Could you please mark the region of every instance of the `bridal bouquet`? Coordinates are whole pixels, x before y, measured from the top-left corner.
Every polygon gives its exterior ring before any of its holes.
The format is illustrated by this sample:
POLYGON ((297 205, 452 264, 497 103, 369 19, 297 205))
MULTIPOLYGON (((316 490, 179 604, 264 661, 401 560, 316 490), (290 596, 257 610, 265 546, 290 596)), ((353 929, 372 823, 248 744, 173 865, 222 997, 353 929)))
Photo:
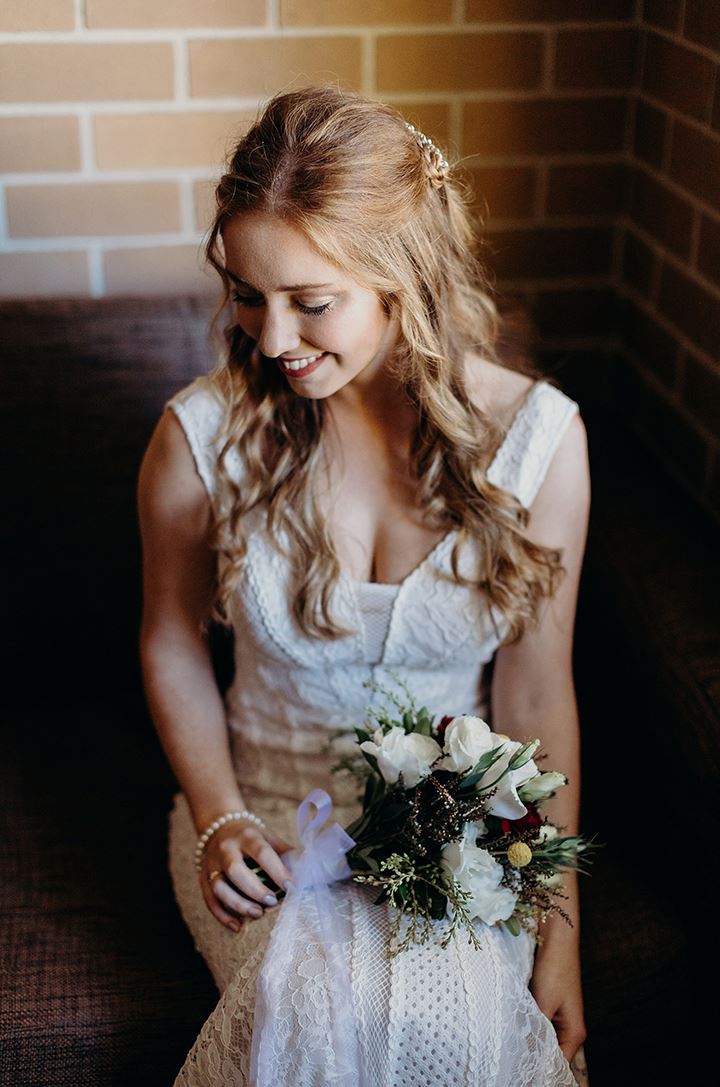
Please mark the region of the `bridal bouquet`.
POLYGON ((514 936, 554 910, 572 922, 554 898, 563 898, 561 869, 582 869, 580 858, 596 845, 580 836, 561 836, 560 830, 541 816, 543 803, 568 781, 559 771, 540 772, 534 760, 541 742, 537 739, 521 744, 493 731, 477 716, 442 717, 436 724, 426 707, 418 708, 407 690, 407 705, 377 685, 368 685, 384 694, 395 710, 368 711, 367 728, 356 728, 356 740, 333 770, 350 772, 364 788, 361 816, 345 830, 355 843, 346 856, 354 880, 380 888, 377 903, 388 901, 397 911, 390 928, 397 954, 414 942, 428 941, 433 920, 450 919, 442 945, 447 946, 455 932, 464 927, 473 946, 480 947, 473 921, 504 925, 514 936))

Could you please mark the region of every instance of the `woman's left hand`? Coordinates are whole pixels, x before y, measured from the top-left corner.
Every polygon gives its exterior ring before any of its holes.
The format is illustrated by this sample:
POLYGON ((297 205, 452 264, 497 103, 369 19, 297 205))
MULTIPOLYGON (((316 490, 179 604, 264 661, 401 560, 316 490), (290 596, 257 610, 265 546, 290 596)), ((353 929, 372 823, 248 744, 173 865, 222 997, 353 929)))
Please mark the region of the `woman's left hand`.
POLYGON ((559 1044, 567 1060, 571 1062, 581 1044, 585 1041, 586 1036, 581 979, 579 950, 575 941, 561 940, 551 941, 537 948, 530 989, 540 1009, 553 1024, 557 1035, 559 1044))

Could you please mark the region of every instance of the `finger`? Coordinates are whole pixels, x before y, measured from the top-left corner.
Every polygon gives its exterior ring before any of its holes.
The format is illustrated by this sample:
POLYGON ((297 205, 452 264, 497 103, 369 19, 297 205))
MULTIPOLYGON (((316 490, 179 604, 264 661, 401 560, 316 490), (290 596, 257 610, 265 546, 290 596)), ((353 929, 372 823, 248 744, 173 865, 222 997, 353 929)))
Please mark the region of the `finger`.
POLYGON ((294 847, 283 838, 271 831, 267 830, 263 834, 272 847, 280 854, 288 851, 294 847))
POLYGON ((219 878, 213 882, 212 891, 224 908, 238 914, 245 918, 257 919, 263 915, 263 908, 256 902, 243 897, 224 879, 219 878))
POLYGON ((285 883, 292 878, 291 873, 269 841, 258 835, 258 841, 248 848, 248 853, 273 880, 280 887, 284 887, 285 883))
POLYGON ((573 1060, 578 1050, 585 1040, 586 1034, 576 1032, 570 1033, 559 1038, 560 1047, 562 1051, 569 1063, 573 1060))
POLYGON ((202 890, 203 898, 208 909, 218 922, 235 932, 240 932, 241 923, 238 918, 233 916, 224 909, 212 891, 209 886, 203 886, 202 890))
POLYGON ((253 872, 249 868, 241 857, 234 860, 225 870, 228 881, 240 894, 265 905, 277 905, 276 897, 267 885, 253 872))

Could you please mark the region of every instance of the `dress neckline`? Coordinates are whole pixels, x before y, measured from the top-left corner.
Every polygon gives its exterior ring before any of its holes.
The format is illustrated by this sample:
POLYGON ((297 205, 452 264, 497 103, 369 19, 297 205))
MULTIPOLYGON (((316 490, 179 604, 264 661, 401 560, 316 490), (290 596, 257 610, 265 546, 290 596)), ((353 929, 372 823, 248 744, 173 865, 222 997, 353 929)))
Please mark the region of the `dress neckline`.
MULTIPOLYGON (((423 569, 427 563, 431 562, 445 545, 457 535, 458 529, 452 527, 444 534, 424 557, 398 582, 379 582, 362 580, 351 578, 342 570, 341 577, 352 584, 356 591, 364 589, 368 586, 376 586, 386 589, 393 589, 398 590, 423 569)), ((531 385, 514 415, 501 442, 495 452, 487 470, 488 472, 505 446, 511 434, 527 410, 536 390, 544 383, 541 379, 531 385)))

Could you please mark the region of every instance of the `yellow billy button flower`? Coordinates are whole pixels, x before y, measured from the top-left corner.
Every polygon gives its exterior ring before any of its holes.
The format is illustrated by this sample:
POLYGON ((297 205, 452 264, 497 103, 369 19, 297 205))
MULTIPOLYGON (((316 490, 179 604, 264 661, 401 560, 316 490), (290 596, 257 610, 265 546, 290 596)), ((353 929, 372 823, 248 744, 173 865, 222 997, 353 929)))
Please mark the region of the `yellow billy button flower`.
POLYGON ((523 867, 531 861, 533 855, 529 846, 523 842, 514 842, 509 847, 507 851, 507 857, 510 864, 514 867, 518 868, 523 867))

